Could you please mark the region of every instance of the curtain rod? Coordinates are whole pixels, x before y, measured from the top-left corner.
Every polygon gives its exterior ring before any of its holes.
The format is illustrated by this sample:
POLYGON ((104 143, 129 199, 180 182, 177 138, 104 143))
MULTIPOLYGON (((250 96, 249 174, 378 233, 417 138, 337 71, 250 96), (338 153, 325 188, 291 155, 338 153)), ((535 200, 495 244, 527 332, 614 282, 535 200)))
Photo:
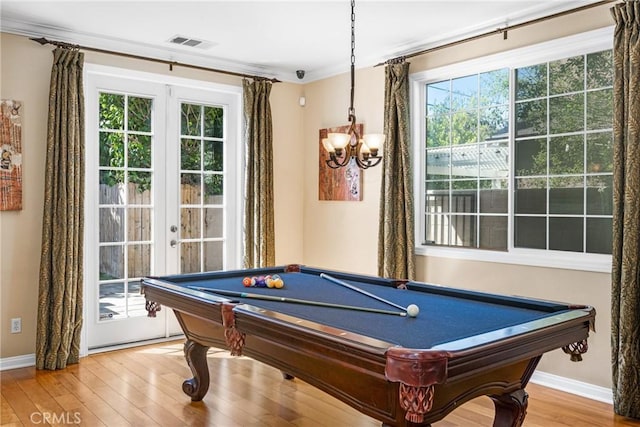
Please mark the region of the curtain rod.
POLYGON ((375 65, 376 67, 383 65, 401 62, 409 58, 422 55, 428 53, 442 49, 473 41, 493 35, 503 33, 503 37, 506 41, 508 31, 535 24, 563 16, 571 14, 610 3, 616 2, 619 0, 603 0, 598 2, 578 7, 546 16, 538 18, 517 24, 515 24, 463 39, 425 49, 412 53, 396 57, 375 65))
POLYGON ((172 71, 174 66, 178 66, 183 67, 206 71, 260 80, 272 81, 270 82, 275 83, 281 82, 280 80, 273 78, 269 79, 269 78, 241 73, 218 69, 183 63, 157 58, 148 57, 120 52, 102 49, 84 46, 58 41, 49 40, 44 37, 39 38, 31 38, 29 39, 43 45, 50 44, 58 47, 69 48, 84 50, 136 59, 144 60, 154 62, 161 63, 169 65, 169 69, 172 71))

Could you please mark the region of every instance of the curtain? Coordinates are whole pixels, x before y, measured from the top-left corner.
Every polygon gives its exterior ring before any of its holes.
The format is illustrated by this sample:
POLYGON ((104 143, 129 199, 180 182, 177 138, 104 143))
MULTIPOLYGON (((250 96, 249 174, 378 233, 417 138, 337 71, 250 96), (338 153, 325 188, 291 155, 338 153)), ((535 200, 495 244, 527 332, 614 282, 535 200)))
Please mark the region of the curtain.
POLYGON ((615 5, 611 10, 616 24, 614 36, 614 118, 613 122, 614 166, 613 185, 614 189, 612 291, 612 361, 614 409, 617 414, 629 417, 640 418, 640 281, 639 277, 640 245, 640 20, 640 3, 632 1, 615 5))
POLYGON ((403 61, 402 63, 388 64, 385 70, 385 91, 384 132, 386 136, 383 152, 383 166, 381 188, 378 254, 378 276, 399 279, 414 279, 415 274, 414 257, 415 252, 414 241, 414 215, 411 155, 409 95, 409 63, 403 61))
POLYGON ((256 80, 252 82, 243 79, 243 98, 245 122, 246 165, 245 172, 244 225, 244 268, 255 268, 275 265, 275 257, 273 174, 272 121, 269 97, 272 83, 264 80, 256 80))
POLYGON ((45 187, 39 286, 38 314, 36 340, 36 368, 41 369, 61 369, 79 360, 80 336, 82 324, 83 292, 84 146, 83 53, 73 49, 57 48, 52 52, 54 57, 51 75, 47 137, 47 151, 45 169, 45 187))

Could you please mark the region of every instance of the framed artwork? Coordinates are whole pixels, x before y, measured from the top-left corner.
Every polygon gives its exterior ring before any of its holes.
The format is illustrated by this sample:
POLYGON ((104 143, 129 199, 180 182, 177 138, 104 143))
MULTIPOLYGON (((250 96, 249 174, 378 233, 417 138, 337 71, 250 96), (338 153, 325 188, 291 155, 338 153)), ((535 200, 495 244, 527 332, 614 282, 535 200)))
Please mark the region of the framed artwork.
MULTIPOLYGON (((342 126, 329 128, 319 130, 319 186, 318 188, 319 200, 336 201, 362 201, 363 172, 352 159, 347 166, 337 169, 333 169, 328 166, 326 161, 329 157, 327 151, 323 148, 322 139, 327 137, 328 133, 345 133, 349 130, 349 125, 342 126)), ((363 135, 363 124, 356 124, 356 130, 359 135, 363 135)))
POLYGON ((0 210, 22 210, 22 149, 21 126, 21 112, 22 102, 13 100, 0 100, 0 107, 0 210))

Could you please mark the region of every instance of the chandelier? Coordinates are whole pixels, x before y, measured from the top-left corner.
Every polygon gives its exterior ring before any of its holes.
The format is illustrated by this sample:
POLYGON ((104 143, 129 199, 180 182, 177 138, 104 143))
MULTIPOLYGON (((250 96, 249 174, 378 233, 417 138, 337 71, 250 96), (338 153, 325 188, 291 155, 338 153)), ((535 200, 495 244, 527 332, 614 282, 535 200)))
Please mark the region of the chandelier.
POLYGON ((336 169, 346 166, 353 160, 359 168, 366 169, 378 165, 382 159, 379 153, 381 147, 385 140, 385 134, 367 134, 360 136, 356 129, 356 118, 354 106, 355 64, 355 0, 351 0, 351 66, 350 70, 351 76, 350 106, 348 112, 348 119, 350 123, 347 133, 329 133, 326 138, 322 138, 322 143, 329 156, 325 163, 331 168, 336 169))

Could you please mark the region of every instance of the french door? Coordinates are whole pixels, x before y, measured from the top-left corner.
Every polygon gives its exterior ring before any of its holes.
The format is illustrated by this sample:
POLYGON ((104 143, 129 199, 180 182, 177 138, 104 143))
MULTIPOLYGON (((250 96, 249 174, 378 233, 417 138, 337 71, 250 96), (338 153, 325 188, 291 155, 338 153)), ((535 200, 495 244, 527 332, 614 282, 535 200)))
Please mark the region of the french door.
POLYGON ((182 332, 173 315, 168 308, 158 311, 155 318, 146 317, 145 298, 140 292, 140 279, 145 276, 218 270, 239 267, 240 234, 239 217, 241 170, 239 88, 201 83, 143 73, 135 73, 90 66, 86 76, 86 90, 85 301, 85 328, 86 348, 91 349, 171 336, 182 332))

